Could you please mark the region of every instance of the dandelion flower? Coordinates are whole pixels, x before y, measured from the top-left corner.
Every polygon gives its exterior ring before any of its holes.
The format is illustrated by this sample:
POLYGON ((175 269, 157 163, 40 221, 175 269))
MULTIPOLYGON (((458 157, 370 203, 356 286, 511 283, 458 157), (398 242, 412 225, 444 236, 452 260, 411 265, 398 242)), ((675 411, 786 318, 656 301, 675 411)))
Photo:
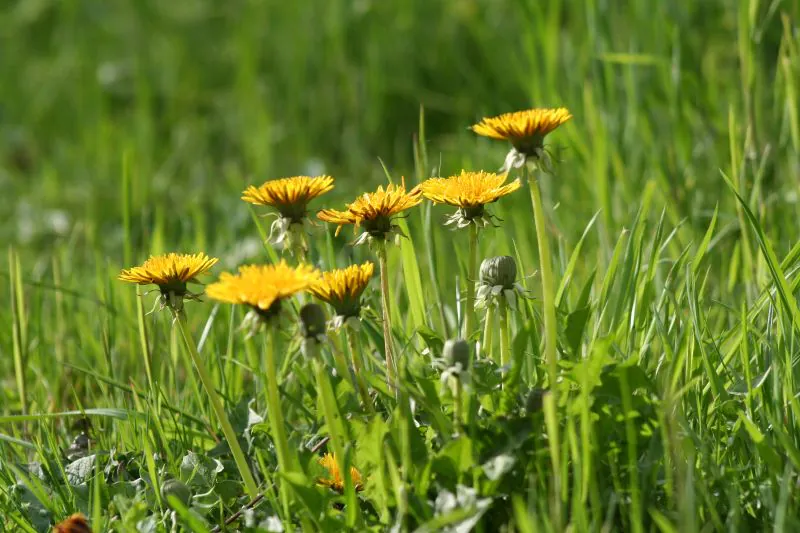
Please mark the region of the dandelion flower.
POLYGON ((292 238, 292 229, 301 229, 307 218, 307 207, 310 201, 332 190, 334 186, 332 177, 323 175, 318 177, 298 176, 267 181, 258 187, 252 185, 243 190, 242 200, 257 205, 274 207, 278 212, 278 219, 273 223, 270 234, 270 241, 277 244, 292 238))
POLYGON ((161 293, 160 299, 162 307, 167 305, 176 310, 181 310, 183 298, 192 299, 197 299, 200 295, 191 293, 187 290, 187 283, 198 283, 195 278, 209 270, 219 260, 202 253, 192 255, 186 254, 170 253, 165 255, 151 256, 140 266, 122 270, 117 279, 122 281, 146 285, 153 284, 158 286, 161 293))
POLYGON ((54 526, 53 533, 92 533, 92 530, 83 514, 77 513, 64 520, 54 526))
MULTIPOLYGON (((320 465, 324 467, 328 472, 328 478, 318 478, 318 483, 328 487, 340 493, 344 492, 344 480, 341 474, 338 463, 334 454, 326 453, 319 461, 320 465)), ((351 466, 350 471, 350 476, 354 487, 356 491, 363 491, 363 486, 361 473, 356 468, 351 466)))
POLYGON ((321 278, 308 289, 316 297, 332 306, 335 312, 334 327, 338 327, 351 320, 357 325, 361 309, 361 296, 373 275, 374 269, 374 264, 368 261, 360 265, 352 265, 342 269, 337 269, 322 273, 321 278))
POLYGON ((422 183, 420 187, 424 196, 435 203, 451 205, 459 208, 455 214, 448 218, 446 224, 456 224, 458 228, 465 227, 471 223, 487 226, 490 221, 485 209, 485 205, 496 201, 500 198, 520 188, 521 184, 518 179, 506 184, 507 175, 484 172, 468 172, 462 170, 461 174, 445 178, 431 178, 422 183))
POLYGON ((249 265, 240 267, 237 274, 223 273, 217 282, 210 284, 206 289, 206 294, 212 299, 227 303, 246 305, 254 312, 246 321, 256 328, 260 321, 268 321, 279 314, 282 300, 307 289, 319 279, 319 272, 309 265, 291 266, 282 260, 275 265, 249 265))
POLYGON ((513 147, 507 156, 501 171, 507 171, 511 168, 521 168, 529 156, 539 160, 544 155, 543 142, 546 135, 573 117, 567 109, 562 107, 553 109, 545 108, 532 109, 504 114, 494 117, 485 118, 470 128, 477 134, 494 139, 510 141, 513 147))
POLYGON ((351 203, 346 205, 346 209, 342 211, 331 209, 324 209, 318 212, 317 217, 326 222, 338 224, 337 236, 344 224, 353 224, 355 232, 363 224, 365 231, 354 243, 360 244, 371 238, 384 241, 389 234, 399 232, 396 226, 392 224, 392 216, 419 204, 422 200, 422 190, 416 187, 407 192, 404 182, 400 185, 390 184, 384 189, 381 185, 374 193, 364 193, 351 203))

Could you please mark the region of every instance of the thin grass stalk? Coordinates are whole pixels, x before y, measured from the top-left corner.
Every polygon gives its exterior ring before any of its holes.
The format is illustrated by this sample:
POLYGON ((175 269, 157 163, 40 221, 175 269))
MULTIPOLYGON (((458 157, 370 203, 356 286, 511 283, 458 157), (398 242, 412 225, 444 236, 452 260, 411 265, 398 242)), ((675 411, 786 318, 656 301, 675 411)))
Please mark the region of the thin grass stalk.
POLYGON ((343 327, 345 335, 351 355, 351 362, 356 383, 364 408, 371 414, 374 410, 364 378, 361 367, 361 355, 359 338, 356 331, 346 325, 343 327))
POLYGON ((240 446, 236 435, 225 412, 223 405, 215 389, 211 378, 199 354, 192 338, 188 331, 186 315, 183 311, 175 313, 175 321, 186 348, 191 357, 200 377, 201 382, 208 396, 213 409, 220 423, 221 427, 245 486, 246 492, 251 499, 258 496, 258 488, 251 472, 245 456, 240 446))
MULTIPOLYGON (((287 473, 293 471, 293 463, 291 455, 282 412, 278 387, 277 364, 275 359, 277 330, 270 323, 266 329, 265 364, 266 370, 267 408, 270 427, 277 454, 279 470, 283 473, 287 473)), ((280 483, 280 493, 285 515, 289 515, 289 493, 286 483, 280 483)))
POLYGON ((381 285, 381 292, 383 331, 384 336, 387 379, 388 386, 391 391, 395 391, 395 382, 396 370, 393 352, 392 329, 390 315, 390 298, 389 289, 387 252, 385 243, 380 243, 377 252, 379 260, 380 277, 381 285))
POLYGON ((143 296, 139 286, 137 286, 136 293, 136 301, 137 321, 140 351, 144 365, 149 388, 153 398, 155 398, 155 388, 150 357, 150 352, 145 320, 144 306, 142 300, 143 296))
POLYGON ((463 335, 463 338, 468 340, 474 326, 475 320, 475 283, 477 274, 478 262, 478 227, 476 223, 469 224, 469 250, 466 295, 466 304, 463 335))
POLYGON ((17 277, 20 275, 17 267, 18 263, 13 248, 9 248, 8 256, 9 266, 10 296, 11 294, 12 336, 13 356, 16 381, 22 414, 27 414, 27 399, 24 367, 25 369, 23 350, 22 314, 19 305, 19 301, 17 291, 21 284, 17 283, 17 277))

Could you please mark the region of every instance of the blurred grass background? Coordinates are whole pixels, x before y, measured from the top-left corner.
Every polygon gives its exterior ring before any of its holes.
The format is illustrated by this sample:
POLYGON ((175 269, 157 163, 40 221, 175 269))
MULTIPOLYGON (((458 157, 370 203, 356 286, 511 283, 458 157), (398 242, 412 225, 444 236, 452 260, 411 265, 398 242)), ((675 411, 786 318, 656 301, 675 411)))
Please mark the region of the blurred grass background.
POLYGON ((720 196, 719 169, 731 174, 731 164, 758 174, 765 203, 787 199, 782 191, 796 186, 798 134, 796 4, 792 2, 664 1, 636 0, 622 4, 597 0, 536 2, 462 0, 458 2, 339 0, 321 2, 231 1, 132 2, 28 0, 4 3, 1 8, 0 183, 4 189, 0 237, 34 254, 70 242, 76 265, 96 259, 91 250, 127 263, 144 252, 190 238, 213 247, 251 230, 249 215, 237 199, 242 186, 278 176, 326 172, 339 179, 338 195, 344 200, 384 179, 378 157, 395 173, 410 175, 420 107, 424 107, 429 158, 445 175, 467 168, 497 168, 506 147, 477 140, 466 128, 482 116, 533 106, 568 106, 577 118, 553 141, 563 164, 549 194, 570 211, 556 226, 569 234, 579 233, 592 213, 601 209, 604 235, 616 234, 637 204, 644 182, 654 181, 675 225, 683 218, 703 231, 720 196), (730 145, 740 146, 742 161, 731 161, 730 145), (153 243, 150 237, 163 231, 164 242, 153 243))

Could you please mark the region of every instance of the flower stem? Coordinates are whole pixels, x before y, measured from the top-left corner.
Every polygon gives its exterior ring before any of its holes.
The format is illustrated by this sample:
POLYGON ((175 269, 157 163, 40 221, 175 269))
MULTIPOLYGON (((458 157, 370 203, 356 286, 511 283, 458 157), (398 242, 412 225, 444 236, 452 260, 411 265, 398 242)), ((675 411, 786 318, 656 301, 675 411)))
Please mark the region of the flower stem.
POLYGON ((463 386, 460 377, 452 376, 454 377, 450 377, 453 397, 453 419, 454 429, 457 430, 462 426, 462 422, 463 386))
MULTIPOLYGON (((529 179, 529 185, 533 207, 540 262, 543 302, 543 309, 545 333, 545 358, 548 368, 549 385, 553 396, 555 405, 558 405, 556 386, 558 370, 557 339, 557 331, 554 290, 554 281, 551 266, 551 260, 546 228, 545 216, 537 179, 529 179)), ((527 168, 523 167, 525 173, 527 178, 527 168)))
MULTIPOLYGON (((277 365, 275 359, 275 336, 279 333, 269 324, 266 331, 267 338, 265 358, 267 395, 267 405, 270 428, 276 449, 279 469, 283 474, 293 471, 293 465, 280 402, 277 374, 277 365)), ((286 516, 289 512, 289 496, 286 484, 281 482, 280 487, 281 498, 286 516)))
POLYGON ((468 339, 472 331, 475 320, 475 283, 477 275, 478 261, 478 225, 474 223, 469 225, 469 249, 466 298, 466 304, 463 335, 463 339, 468 339))
POLYGON ((389 291, 388 268, 387 252, 385 243, 381 243, 377 251, 379 262, 381 286, 381 293, 383 330, 385 345, 385 351, 387 379, 387 383, 390 391, 395 391, 395 377, 396 373, 395 364, 393 353, 392 330, 390 318, 390 296, 389 291))
MULTIPOLYGON (((508 304, 504 298, 500 298, 499 301, 498 308, 500 335, 500 363, 501 367, 508 367, 511 363, 510 337, 510 333, 508 315, 508 304)), ((505 387, 505 382, 503 386, 505 387)))
POLYGON ((186 348, 198 372, 200 379, 219 422, 245 486, 245 490, 251 499, 258 497, 258 488, 249 467, 236 435, 225 412, 221 401, 215 389, 211 378, 199 354, 187 327, 186 315, 182 311, 175 313, 175 320, 186 348))
POLYGON ((365 409, 369 412, 374 412, 374 410, 363 375, 361 371, 361 356, 358 336, 356 331, 344 324, 343 327, 351 355, 351 360, 356 383, 360 395, 365 409))
MULTIPOLYGON (((534 179, 527 179, 530 189, 536 229, 540 262, 543 302, 543 308, 545 332, 545 357, 548 369, 549 391, 549 396, 546 401, 549 406, 547 430, 551 445, 550 453, 553 466, 553 483, 555 498, 561 493, 561 477, 559 450, 558 395, 557 385, 558 369, 557 338, 557 330, 554 291, 554 281, 552 272, 549 246, 547 237, 545 217, 538 180, 534 179)), ((560 507, 556 506, 555 522, 560 525, 560 507)), ((523 166, 524 177, 529 178, 527 167, 523 166)), ((565 496, 561 494, 562 500, 565 496)))
POLYGON ((493 359, 492 354, 492 349, 494 326, 494 308, 492 305, 488 305, 486 309, 483 339, 483 350, 487 359, 493 359))

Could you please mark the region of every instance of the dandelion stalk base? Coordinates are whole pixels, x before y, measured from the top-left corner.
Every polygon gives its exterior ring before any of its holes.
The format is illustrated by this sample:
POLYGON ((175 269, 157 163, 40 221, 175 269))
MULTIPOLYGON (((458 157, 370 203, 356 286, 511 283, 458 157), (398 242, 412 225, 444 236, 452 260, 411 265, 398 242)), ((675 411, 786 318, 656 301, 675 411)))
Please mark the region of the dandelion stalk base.
POLYGON ((225 412, 221 401, 215 390, 211 377, 206 368, 188 331, 185 314, 177 311, 175 318, 176 323, 187 350, 198 372, 202 384, 209 397, 210 402, 219 422, 245 486, 248 496, 252 499, 258 497, 258 487, 253 477, 244 454, 240 446, 236 435, 225 412))

